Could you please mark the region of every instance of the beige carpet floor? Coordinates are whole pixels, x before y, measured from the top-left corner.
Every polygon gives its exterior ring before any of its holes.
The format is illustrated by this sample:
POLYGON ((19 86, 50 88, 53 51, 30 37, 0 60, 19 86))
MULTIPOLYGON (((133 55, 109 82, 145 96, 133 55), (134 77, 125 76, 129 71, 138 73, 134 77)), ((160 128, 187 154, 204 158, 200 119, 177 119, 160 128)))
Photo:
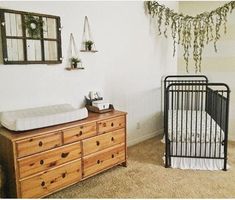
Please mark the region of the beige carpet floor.
POLYGON ((164 150, 164 146, 160 141, 160 137, 147 140, 128 149, 128 166, 127 168, 119 166, 69 187, 48 197, 53 198, 235 198, 235 142, 229 142, 229 164, 231 167, 227 172, 221 171, 209 171, 187 170, 164 168, 162 158, 164 150))

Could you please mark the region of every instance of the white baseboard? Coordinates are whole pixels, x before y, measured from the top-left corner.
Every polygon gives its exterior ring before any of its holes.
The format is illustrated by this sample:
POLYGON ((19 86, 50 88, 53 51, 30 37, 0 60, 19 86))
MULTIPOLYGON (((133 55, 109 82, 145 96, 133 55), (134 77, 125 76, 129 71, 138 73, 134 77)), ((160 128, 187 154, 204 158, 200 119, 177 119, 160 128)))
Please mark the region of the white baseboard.
POLYGON ((128 138, 127 141, 127 146, 129 147, 139 143, 146 140, 154 137, 158 135, 163 134, 163 129, 161 129, 147 134, 145 134, 139 137, 132 138, 128 138))

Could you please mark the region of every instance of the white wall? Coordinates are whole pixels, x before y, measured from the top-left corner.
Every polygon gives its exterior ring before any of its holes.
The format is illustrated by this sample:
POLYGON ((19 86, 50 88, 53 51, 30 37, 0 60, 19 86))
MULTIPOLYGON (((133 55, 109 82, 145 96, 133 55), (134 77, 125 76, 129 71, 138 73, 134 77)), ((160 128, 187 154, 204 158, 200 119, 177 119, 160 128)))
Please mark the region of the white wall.
MULTIPOLYGON (((32 2, 7 2, 1 1, 1 7, 4 8, 58 15, 60 16, 63 28, 62 33, 62 47, 63 55, 66 59, 70 32, 74 34, 77 44, 81 43, 84 15, 88 16, 96 46, 99 52, 94 54, 82 53, 80 55, 87 70, 79 71, 65 71, 66 64, 65 60, 60 65, 26 65, 22 66, 0 65, 0 111, 63 103, 70 103, 77 107, 83 106, 84 95, 93 90, 103 91, 105 97, 111 101, 117 109, 128 112, 128 131, 129 145, 149 137, 158 132, 162 129, 160 80, 162 75, 172 73, 176 73, 177 67, 177 59, 172 57, 172 41, 164 38, 158 37, 150 27, 149 19, 144 13, 143 2, 72 2, 68 1, 64 2, 40 2, 36 1, 32 2), (136 129, 138 121, 140 124, 140 129, 136 129)), ((164 3, 172 8, 177 9, 177 2, 166 2, 164 3)))
MULTIPOLYGON (((235 131, 234 133, 235 125, 235 109, 234 105, 235 101, 235 44, 235 28, 234 30, 235 22, 235 10, 230 14, 228 14, 227 32, 225 35, 223 32, 223 27, 221 33, 221 37, 217 45, 218 52, 215 54, 214 49, 213 43, 206 45, 203 51, 202 64, 202 72, 200 73, 207 75, 211 82, 223 82, 228 84, 231 90, 230 107, 229 135, 229 139, 235 140, 235 131)), ((179 11, 185 14, 195 15, 199 13, 212 10, 226 3, 222 1, 203 1, 205 2, 199 1, 188 1, 184 2, 179 2, 179 11)), ((183 59, 182 54, 183 53, 181 48, 179 48, 178 71, 179 74, 185 73, 185 64, 183 59)), ((191 73, 194 73, 194 64, 191 58, 190 63, 191 73)))

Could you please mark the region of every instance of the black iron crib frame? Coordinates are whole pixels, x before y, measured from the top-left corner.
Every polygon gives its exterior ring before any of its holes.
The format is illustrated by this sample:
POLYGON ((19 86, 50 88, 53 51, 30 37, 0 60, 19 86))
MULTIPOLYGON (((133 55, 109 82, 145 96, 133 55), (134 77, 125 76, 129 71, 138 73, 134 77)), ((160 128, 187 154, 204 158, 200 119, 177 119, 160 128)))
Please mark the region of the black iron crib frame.
POLYGON ((228 136, 229 104, 230 89, 225 83, 209 83, 207 77, 203 75, 173 75, 165 77, 164 82, 164 122, 165 144, 165 166, 166 168, 171 166, 171 157, 214 159, 223 159, 223 170, 227 171, 227 158, 228 136))

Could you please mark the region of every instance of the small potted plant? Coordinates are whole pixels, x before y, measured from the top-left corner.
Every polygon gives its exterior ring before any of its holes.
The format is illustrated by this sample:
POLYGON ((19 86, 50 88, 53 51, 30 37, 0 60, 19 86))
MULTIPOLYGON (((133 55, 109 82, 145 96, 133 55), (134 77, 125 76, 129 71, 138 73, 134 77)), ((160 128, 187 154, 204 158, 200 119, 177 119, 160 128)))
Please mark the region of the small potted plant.
POLYGON ((94 44, 94 42, 90 40, 86 40, 88 41, 85 41, 85 49, 89 51, 93 50, 92 49, 92 45, 94 44))
POLYGON ((77 64, 81 62, 81 60, 76 57, 72 57, 71 60, 71 64, 72 68, 77 68, 77 64))

